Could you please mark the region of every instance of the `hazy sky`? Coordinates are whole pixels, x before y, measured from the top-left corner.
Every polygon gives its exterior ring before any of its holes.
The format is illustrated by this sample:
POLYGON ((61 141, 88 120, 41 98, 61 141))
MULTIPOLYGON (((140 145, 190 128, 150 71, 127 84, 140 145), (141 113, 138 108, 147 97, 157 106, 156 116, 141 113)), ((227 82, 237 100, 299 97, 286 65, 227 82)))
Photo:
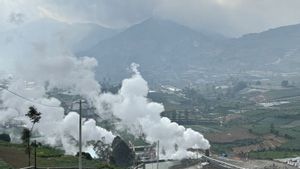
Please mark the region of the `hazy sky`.
POLYGON ((236 36, 251 32, 259 32, 271 28, 286 25, 300 23, 300 0, 12 0, 0 0, 0 25, 3 30, 15 25, 36 20, 36 19, 48 17, 66 22, 90 22, 99 24, 104 26, 117 28, 129 26, 145 19, 153 16, 172 20, 191 27, 191 28, 210 30, 230 36, 236 36))

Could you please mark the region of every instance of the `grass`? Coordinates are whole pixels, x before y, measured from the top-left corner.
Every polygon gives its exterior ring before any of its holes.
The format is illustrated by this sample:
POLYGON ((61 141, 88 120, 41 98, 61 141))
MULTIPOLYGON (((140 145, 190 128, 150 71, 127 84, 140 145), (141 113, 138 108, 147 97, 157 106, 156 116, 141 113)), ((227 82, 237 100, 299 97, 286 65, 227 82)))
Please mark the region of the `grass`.
MULTIPOLYGON (((64 152, 61 150, 45 146, 44 146, 37 148, 37 166, 42 167, 76 167, 78 164, 78 157, 68 155, 64 155, 64 152)), ((25 159, 25 163, 21 163, 18 161, 13 160, 15 159, 11 159, 11 166, 27 166, 27 157, 24 153, 25 149, 25 146, 21 144, 13 144, 6 142, 0 142, 0 149, 8 149, 7 153, 9 155, 11 151, 12 152, 16 153, 19 157, 25 159)), ((101 164, 102 163, 98 160, 91 160, 83 159, 83 167, 91 168, 95 168, 101 164)), ((0 169, 12 168, 6 163, 0 159, 0 169)), ((5 156, 5 154, 1 154, 0 156, 5 156)), ((33 155, 31 160, 33 161, 33 155)), ((19 167, 14 167, 17 168, 19 167)))
MULTIPOLYGON (((54 148, 47 146, 41 146, 36 149, 37 151, 37 157, 59 157, 64 155, 64 151, 56 148, 54 148)), ((25 145, 21 144, 10 143, 8 142, 0 141, 0 147, 10 147, 16 149, 20 151, 25 151, 25 145)), ((32 146, 32 150, 33 152, 33 148, 32 146)))
POLYGON ((63 150, 55 149, 50 147, 44 146, 40 147, 38 147, 37 150, 37 156, 40 157, 59 157, 64 155, 64 151, 63 150))
MULTIPOLYGON (((275 122, 279 120, 278 119, 274 120, 274 127, 277 132, 278 130, 278 136, 285 138, 286 138, 286 142, 282 145, 281 144, 281 148, 288 149, 293 149, 300 150, 300 127, 286 128, 282 128, 283 124, 279 125, 275 122)), ((269 134, 270 132, 270 126, 272 122, 273 121, 266 122, 268 121, 264 121, 264 123, 260 123, 258 124, 252 125, 249 127, 255 135, 262 135, 269 134)), ((284 121, 285 121, 285 119, 281 120, 284 121)))
POLYGON ((282 145, 282 148, 289 149, 295 149, 300 151, 300 126, 292 128, 279 128, 278 130, 280 135, 287 135, 291 137, 291 139, 288 139, 287 142, 282 145))
POLYGON ((13 168, 6 163, 0 159, 0 169, 11 169, 13 168))
POLYGON ((215 153, 219 154, 231 152, 232 150, 232 145, 226 144, 212 144, 211 150, 215 153))
MULTIPOLYGON (((37 162, 38 166, 43 167, 74 167, 78 165, 78 158, 73 156, 64 156, 66 155, 59 157, 41 158, 42 157, 38 158, 37 162)), ((97 160, 89 160, 83 159, 82 164, 85 167, 96 167, 101 164, 101 162, 97 160)))
POLYGON ((24 149, 24 145, 20 144, 11 143, 3 141, 0 140, 0 147, 12 147, 17 149, 22 150, 24 149))
POLYGON ((203 134, 207 133, 216 132, 220 132, 220 131, 219 129, 215 129, 214 126, 204 125, 206 126, 202 125, 185 125, 186 128, 190 128, 203 134))
POLYGON ((229 143, 211 143, 212 145, 212 150, 217 153, 221 154, 222 153, 227 153, 231 152, 233 147, 247 146, 249 145, 256 144, 260 143, 260 140, 256 139, 243 139, 245 140, 240 140, 229 143))

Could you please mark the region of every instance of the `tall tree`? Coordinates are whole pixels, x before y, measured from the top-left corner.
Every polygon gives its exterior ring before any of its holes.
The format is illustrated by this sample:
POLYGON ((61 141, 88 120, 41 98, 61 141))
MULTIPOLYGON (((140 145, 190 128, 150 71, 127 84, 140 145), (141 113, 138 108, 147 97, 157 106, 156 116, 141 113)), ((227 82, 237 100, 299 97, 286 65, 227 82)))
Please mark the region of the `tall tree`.
POLYGON ((29 117, 32 123, 32 126, 30 131, 31 133, 33 129, 35 124, 39 122, 41 118, 41 113, 37 111, 37 110, 34 106, 30 106, 29 109, 29 111, 25 115, 29 117))
POLYGON ((25 144, 27 146, 25 150, 25 153, 28 154, 28 163, 29 167, 31 165, 30 154, 31 150, 30 145, 30 138, 31 134, 29 129, 28 128, 24 128, 22 132, 22 134, 21 138, 23 142, 23 144, 25 144))
MULTIPOLYGON (((31 122, 32 122, 32 125, 30 130, 26 128, 26 129, 23 130, 22 140, 24 140, 27 142, 27 149, 28 157, 28 161, 29 167, 31 164, 31 159, 30 161, 31 156, 31 152, 30 139, 32 134, 31 134, 33 130, 35 124, 39 122, 41 118, 41 113, 37 111, 37 110, 34 106, 30 106, 29 109, 29 111, 24 115, 29 117, 31 122), (24 139, 23 138, 24 135, 24 139)), ((35 162, 35 167, 36 165, 36 160, 35 162)), ((35 147, 36 149, 36 144, 35 147)))

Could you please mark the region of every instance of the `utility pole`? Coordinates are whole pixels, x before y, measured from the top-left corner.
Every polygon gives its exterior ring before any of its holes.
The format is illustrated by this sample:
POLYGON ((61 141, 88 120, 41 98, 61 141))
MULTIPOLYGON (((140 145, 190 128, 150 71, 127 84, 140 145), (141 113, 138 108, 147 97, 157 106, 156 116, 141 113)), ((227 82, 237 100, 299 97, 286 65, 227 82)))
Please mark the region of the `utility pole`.
POLYGON ((82 101, 80 98, 79 105, 79 154, 78 159, 79 157, 78 161, 79 159, 79 169, 82 169, 82 101))
POLYGON ((157 169, 159 168, 159 152, 160 154, 159 149, 159 139, 157 142, 157 169))
POLYGON ((27 145, 28 147, 28 166, 31 166, 31 151, 30 138, 31 132, 29 132, 29 136, 27 145))
POLYGON ((34 168, 37 169, 37 155, 36 150, 37 146, 36 139, 34 142, 34 168))
MULTIPOLYGON (((78 169, 82 169, 82 103, 85 103, 85 101, 81 99, 79 101, 75 101, 71 103, 73 104, 71 105, 79 103, 79 136, 78 141, 79 145, 78 160, 78 169)), ((75 110, 74 108, 75 111, 78 111, 78 109, 75 110)), ((70 109, 74 110, 72 108, 70 109)))

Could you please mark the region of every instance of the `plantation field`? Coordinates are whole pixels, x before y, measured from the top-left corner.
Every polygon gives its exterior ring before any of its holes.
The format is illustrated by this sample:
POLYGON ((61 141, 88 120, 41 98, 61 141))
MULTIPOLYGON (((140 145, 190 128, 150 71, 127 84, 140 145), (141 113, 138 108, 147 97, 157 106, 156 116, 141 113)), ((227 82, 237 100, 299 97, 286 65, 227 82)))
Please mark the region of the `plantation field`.
MULTIPOLYGON (((241 95, 234 100, 226 100, 226 104, 233 106, 223 107, 225 109, 215 114, 214 118, 219 120, 223 124, 199 125, 188 125, 192 128, 203 133, 206 138, 212 143, 212 151, 218 154, 226 154, 235 156, 242 152, 249 152, 249 157, 261 159, 272 159, 290 157, 300 156, 300 96, 300 88, 286 88, 288 89, 272 90, 264 93, 248 94, 241 95), (264 98, 263 102, 268 104, 277 103, 285 103, 283 104, 275 104, 266 108, 258 102, 253 104, 253 98, 259 97, 264 98), (244 103, 235 104, 240 100, 244 103), (247 98, 250 100, 247 102, 247 98), (241 97, 244 99, 239 99, 241 97)), ((216 104, 222 105, 219 100, 216 104)))

